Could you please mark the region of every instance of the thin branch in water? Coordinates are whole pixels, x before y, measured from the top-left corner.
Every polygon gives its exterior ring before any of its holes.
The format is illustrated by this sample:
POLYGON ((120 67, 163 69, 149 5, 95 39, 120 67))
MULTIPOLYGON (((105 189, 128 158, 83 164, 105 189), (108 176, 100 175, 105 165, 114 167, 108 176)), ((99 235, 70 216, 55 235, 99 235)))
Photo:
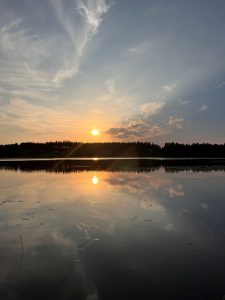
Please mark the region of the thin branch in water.
POLYGON ((20 263, 20 271, 22 271, 23 263, 24 256, 24 252, 22 252, 20 263))
POLYGON ((24 248, 23 244, 22 235, 20 233, 20 238, 22 251, 24 254, 24 248))

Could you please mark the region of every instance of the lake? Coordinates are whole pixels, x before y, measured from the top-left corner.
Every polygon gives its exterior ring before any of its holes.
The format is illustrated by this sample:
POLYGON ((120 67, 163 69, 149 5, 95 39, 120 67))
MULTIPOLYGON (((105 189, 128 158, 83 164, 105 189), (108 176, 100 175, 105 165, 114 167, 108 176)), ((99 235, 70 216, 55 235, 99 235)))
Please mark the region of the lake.
POLYGON ((85 160, 76 160, 0 161, 0 300, 17 299, 75 299, 79 300, 116 299, 206 299, 221 300, 225 299, 225 167, 224 162, 214 161, 160 161, 131 159, 125 160, 85 160))

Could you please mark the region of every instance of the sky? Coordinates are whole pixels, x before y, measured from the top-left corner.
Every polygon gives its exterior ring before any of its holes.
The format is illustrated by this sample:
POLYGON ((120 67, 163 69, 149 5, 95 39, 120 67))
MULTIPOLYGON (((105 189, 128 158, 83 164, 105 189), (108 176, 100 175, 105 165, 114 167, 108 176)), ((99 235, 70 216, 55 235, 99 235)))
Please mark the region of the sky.
POLYGON ((162 144, 173 141, 183 143, 202 142, 225 143, 225 2, 221 0, 139 0, 20 0, 0 0, 0 143, 40 142, 62 140, 87 142, 122 141, 146 141, 162 144), (93 136, 89 133, 94 129, 100 130, 100 136, 93 136))

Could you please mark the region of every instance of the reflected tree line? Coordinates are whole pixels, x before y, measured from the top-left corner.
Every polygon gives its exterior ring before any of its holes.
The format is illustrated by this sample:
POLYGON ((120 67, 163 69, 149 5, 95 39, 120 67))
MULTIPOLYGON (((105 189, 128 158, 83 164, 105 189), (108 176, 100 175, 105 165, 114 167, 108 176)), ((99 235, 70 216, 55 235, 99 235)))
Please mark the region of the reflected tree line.
POLYGON ((152 172, 162 169, 166 172, 171 173, 186 171, 199 172, 221 171, 225 171, 225 160, 215 159, 198 159, 192 160, 184 159, 176 160, 166 159, 162 160, 158 159, 150 159, 146 160, 142 159, 124 159, 119 160, 115 159, 109 160, 110 159, 98 160, 63 160, 43 160, 23 161, 25 160, 17 161, 0 161, 0 169, 9 170, 29 172, 44 171, 48 172, 61 173, 81 172, 96 171, 119 172, 135 172, 139 173, 152 172))
POLYGON ((221 158, 225 158, 225 144, 196 143, 190 144, 170 143, 166 143, 162 146, 147 142, 135 142, 121 143, 117 142, 107 143, 82 143, 65 141, 63 142, 31 143, 0 145, 0 158, 15 158, 28 157, 33 158, 72 157, 168 157, 185 157, 183 158, 191 157, 195 158, 199 157, 204 158, 208 157, 221 158))

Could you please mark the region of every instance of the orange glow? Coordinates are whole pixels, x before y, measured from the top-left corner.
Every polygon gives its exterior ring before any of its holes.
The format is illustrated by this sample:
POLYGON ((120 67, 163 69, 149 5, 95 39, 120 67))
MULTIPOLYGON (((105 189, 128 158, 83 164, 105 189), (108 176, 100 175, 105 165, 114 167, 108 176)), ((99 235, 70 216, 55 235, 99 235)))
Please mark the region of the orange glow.
POLYGON ((91 132, 92 135, 96 136, 100 135, 100 133, 98 129, 93 129, 91 132))

